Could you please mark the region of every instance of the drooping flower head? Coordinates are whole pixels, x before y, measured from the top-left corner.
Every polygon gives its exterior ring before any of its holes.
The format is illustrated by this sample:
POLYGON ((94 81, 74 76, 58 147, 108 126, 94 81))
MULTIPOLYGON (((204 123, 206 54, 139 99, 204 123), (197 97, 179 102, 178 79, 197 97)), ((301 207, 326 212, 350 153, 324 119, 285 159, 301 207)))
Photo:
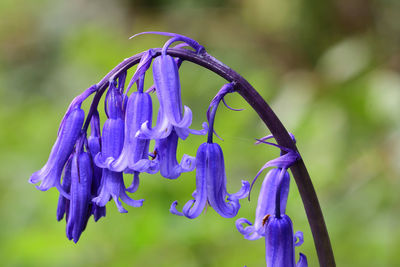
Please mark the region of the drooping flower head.
POLYGON ((293 234, 293 228, 291 219, 284 212, 280 204, 281 191, 284 189, 284 181, 281 180, 277 188, 275 203, 275 211, 271 215, 267 215, 263 222, 265 226, 265 238, 266 258, 267 266, 287 267, 307 267, 308 265, 306 257, 301 252, 297 265, 295 262, 295 246, 300 246, 303 242, 303 233, 299 231, 293 234))
POLYGON ((239 199, 247 197, 250 184, 246 181, 242 181, 242 187, 236 194, 228 194, 226 188, 226 179, 224 159, 221 147, 216 143, 212 143, 213 128, 213 124, 218 104, 225 94, 233 90, 232 84, 227 84, 222 87, 223 94, 218 95, 220 100, 211 104, 214 105, 210 120, 210 125, 208 131, 208 141, 200 146, 197 152, 196 159, 196 190, 193 194, 194 200, 191 200, 184 205, 182 213, 176 210, 177 202, 173 202, 170 209, 171 213, 182 216, 185 216, 191 219, 198 217, 207 203, 220 215, 227 218, 231 218, 236 216, 240 207, 239 199), (232 90, 227 90, 228 87, 232 90))
MULTIPOLYGON (((307 266, 307 261, 305 256, 300 253, 300 258, 296 266, 295 261, 295 253, 294 246, 300 246, 303 242, 303 236, 302 232, 297 232, 294 236, 292 223, 289 217, 285 214, 290 182, 290 177, 287 170, 291 166, 301 157, 296 151, 265 141, 273 137, 267 136, 258 140, 256 144, 264 143, 272 145, 281 149, 285 154, 281 153, 281 156, 266 163, 259 171, 254 179, 253 184, 264 169, 271 167, 275 167, 268 172, 262 184, 257 203, 256 214, 254 225, 247 219, 241 218, 236 221, 236 226, 238 230, 247 240, 255 240, 264 237, 266 246, 266 258, 267 266, 282 267, 303 267, 307 266), (243 228, 243 224, 249 225, 243 228), (295 242, 298 238, 299 242, 295 242)), ((294 142, 295 142, 294 136, 291 135, 294 142)))
POLYGON ((157 172, 157 167, 154 162, 149 160, 149 147, 150 139, 138 137, 136 134, 140 129, 141 125, 146 122, 151 124, 152 118, 152 101, 150 95, 143 91, 145 72, 149 67, 154 54, 153 50, 148 50, 142 57, 137 69, 131 81, 130 86, 132 82, 133 81, 137 83, 138 91, 133 93, 129 98, 127 102, 125 114, 125 128, 123 147, 119 157, 110 163, 108 167, 111 171, 120 172, 133 173, 134 176, 132 185, 128 189, 129 192, 133 192, 136 190, 139 183, 139 172, 146 172, 153 173, 157 172))
POLYGON ((37 188, 43 191, 47 190, 52 187, 56 187, 66 198, 70 198, 64 190, 60 183, 63 170, 74 148, 76 142, 81 131, 85 115, 83 110, 81 108, 81 103, 91 94, 96 90, 96 86, 92 86, 79 96, 72 101, 60 124, 56 141, 50 153, 47 163, 38 171, 32 174, 28 182, 35 184, 41 181, 41 183, 37 188))
POLYGON ((275 209, 275 202, 278 186, 282 180, 283 185, 281 192, 280 202, 280 206, 283 212, 285 212, 286 205, 289 189, 290 180, 289 173, 279 168, 274 168, 269 171, 266 176, 262 184, 258 199, 258 204, 256 208, 256 214, 255 218, 254 225, 248 220, 244 218, 241 218, 236 221, 236 226, 240 233, 243 234, 246 239, 251 240, 255 240, 265 236, 265 230, 264 226, 267 216, 274 213, 275 209), (242 224, 247 224, 250 226, 243 228, 242 224))
POLYGON ((67 221, 66 232, 68 239, 72 240, 76 243, 85 229, 89 218, 91 214, 91 191, 93 175, 89 153, 78 150, 71 159, 71 186, 70 188, 71 198, 69 202, 69 212, 66 219, 67 221))
POLYGON ((177 201, 173 202, 170 209, 171 213, 182 216, 185 216, 191 219, 198 217, 205 207, 207 202, 217 213, 226 218, 231 218, 236 216, 240 208, 239 199, 246 198, 249 190, 249 183, 246 181, 242 181, 242 187, 237 193, 233 194, 226 193, 226 178, 223 154, 220 146, 216 143, 203 143, 198 149, 196 157, 196 190, 193 194, 194 200, 191 200, 184 205, 183 212, 176 211, 177 201))
MULTIPOLYGON (((196 50, 203 49, 198 43, 184 36, 178 35, 174 35, 164 46, 161 55, 155 58, 153 65, 153 71, 154 85, 160 105, 156 124, 154 128, 150 129, 151 121, 150 119, 144 122, 141 126, 140 130, 136 133, 136 137, 148 139, 155 139, 156 141, 153 163, 157 164, 162 176, 169 179, 176 179, 184 172, 192 171, 194 168, 194 158, 184 154, 180 165, 176 158, 176 152, 179 138, 184 140, 191 134, 202 135, 206 133, 207 126, 203 123, 203 130, 193 130, 188 128, 192 122, 192 113, 189 107, 184 106, 184 113, 182 106, 180 81, 178 69, 183 60, 173 58, 166 53, 169 46, 176 41, 182 41, 191 46, 196 50)), ((143 166, 143 160, 138 166, 143 166)), ((154 169, 151 163, 150 170, 154 169)))
POLYGON ((265 226, 266 230, 265 229, 266 236, 265 240, 266 252, 266 262, 268 267, 307 267, 308 265, 305 255, 301 253, 297 264, 295 262, 295 246, 300 246, 303 242, 303 236, 302 232, 297 232, 294 236, 293 232, 293 228, 291 219, 287 215, 283 214, 284 215, 277 217, 275 214, 270 216, 265 226), (297 243, 296 240, 300 240, 297 243))
POLYGON ((153 68, 153 76, 155 88, 160 105, 160 110, 158 114, 157 124, 153 129, 149 129, 149 121, 143 124, 139 133, 139 136, 143 135, 152 139, 162 139, 168 137, 174 127, 176 132, 181 139, 186 139, 189 133, 196 134, 196 131, 190 131, 188 127, 192 124, 192 113, 189 107, 185 106, 182 109, 181 90, 178 68, 182 62, 180 60, 176 60, 166 53, 169 46, 176 41, 182 41, 195 49, 199 53, 205 51, 204 48, 195 41, 187 37, 181 35, 159 32, 145 32, 132 36, 131 38, 141 34, 151 33, 165 35, 173 37, 164 44, 161 55, 154 59, 153 68))
POLYGON ((110 81, 110 87, 106 99, 106 109, 108 117, 103 127, 102 141, 101 146, 101 151, 95 158, 96 165, 103 168, 102 175, 102 182, 99 195, 92 201, 99 206, 105 206, 112 196, 120 212, 123 213, 127 212, 122 206, 119 198, 127 204, 134 207, 142 206, 144 200, 133 200, 127 195, 122 172, 115 172, 108 169, 109 164, 119 157, 123 147, 124 135, 124 125, 122 105, 122 94, 116 87, 114 81, 110 81))
POLYGON ((260 139, 255 144, 266 143, 275 146, 277 146, 287 153, 273 160, 267 162, 259 171, 256 175, 251 186, 252 187, 254 183, 262 172, 269 167, 276 167, 268 172, 262 184, 257 203, 256 214, 254 225, 248 220, 244 218, 241 218, 236 221, 236 225, 239 232, 243 234, 246 239, 255 240, 265 236, 264 221, 267 216, 275 212, 276 206, 276 197, 278 193, 278 186, 281 185, 279 200, 279 207, 283 213, 285 212, 290 182, 290 177, 287 169, 297 161, 300 157, 297 152, 265 141, 273 137, 271 136, 267 136, 260 139), (247 228, 243 228, 242 224, 248 224, 247 228))

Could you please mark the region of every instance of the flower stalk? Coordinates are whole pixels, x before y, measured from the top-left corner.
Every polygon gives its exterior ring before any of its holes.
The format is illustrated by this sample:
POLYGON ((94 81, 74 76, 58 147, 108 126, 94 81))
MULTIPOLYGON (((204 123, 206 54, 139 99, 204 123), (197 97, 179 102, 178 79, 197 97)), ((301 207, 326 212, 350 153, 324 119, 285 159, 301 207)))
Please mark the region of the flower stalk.
MULTIPOLYGON (((184 39, 182 36, 174 35, 170 42, 163 48, 156 48, 151 50, 151 52, 144 52, 133 56, 124 60, 112 70, 98 83, 88 89, 85 98, 90 94, 95 93, 93 100, 81 132, 85 133, 89 126, 92 116, 96 114, 99 101, 106 90, 114 80, 115 77, 123 76, 129 68, 139 63, 143 56, 147 57, 149 61, 161 55, 164 57, 166 62, 175 68, 172 58, 189 61, 193 63, 208 69, 217 74, 232 84, 233 90, 241 95, 250 105, 253 108, 269 129, 279 146, 284 147, 296 152, 300 155, 294 142, 288 132, 273 111, 266 102, 251 85, 251 84, 236 72, 227 66, 205 52, 205 49, 197 43, 191 43, 190 39, 184 39), (179 48, 167 48, 173 41, 183 41, 194 48, 196 51, 179 48)), ((290 167, 300 193, 314 239, 320 266, 335 266, 334 257, 329 237, 319 202, 308 172, 302 159, 300 158, 290 167)), ((173 117, 170 124, 180 126, 179 122, 173 117)), ((208 130, 212 133, 209 142, 212 142, 213 127, 208 130)), ((129 204, 133 206, 141 206, 141 203, 129 204)), ((124 194, 120 195, 124 197, 124 201, 128 201, 124 194)), ((185 131, 190 131, 185 124, 185 131)), ((118 157, 116 153, 113 157, 118 157)), ((109 195, 105 199, 108 201, 109 195)), ((77 229, 77 234, 81 230, 77 229)), ((287 152, 282 151, 284 155, 287 152)), ((186 116, 186 109, 184 113, 186 116)))
MULTIPOLYGON (((230 82, 235 82, 235 89, 249 104, 256 112, 271 132, 278 144, 293 150, 298 151, 288 132, 272 109, 248 81, 232 69, 208 54, 198 54, 185 49, 173 48, 169 48, 166 53, 171 56, 180 58, 206 68, 230 82)), ((299 159, 290 169, 292 173, 301 196, 313 237, 320 265, 326 267, 335 266, 335 262, 329 236, 317 195, 306 167, 303 160, 299 159)), ((111 76, 116 75, 123 71, 128 69, 139 62, 142 55, 142 52, 123 61, 108 74, 97 84, 98 90, 96 93, 92 106, 97 103, 107 86, 108 80, 111 76)), ((161 55, 161 48, 153 49, 155 57, 161 55)), ((88 115, 88 119, 93 112, 91 108, 88 115)))

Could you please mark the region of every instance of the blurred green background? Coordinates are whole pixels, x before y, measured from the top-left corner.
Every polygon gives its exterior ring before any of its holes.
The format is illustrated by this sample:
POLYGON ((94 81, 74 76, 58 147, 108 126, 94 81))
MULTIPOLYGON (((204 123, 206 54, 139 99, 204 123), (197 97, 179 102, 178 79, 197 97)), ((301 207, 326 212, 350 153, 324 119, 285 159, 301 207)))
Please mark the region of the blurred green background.
MULTIPOLYGON (((249 81, 271 105, 289 131, 296 135, 299 149, 308 168, 322 206, 338 266, 400 266, 400 198, 399 189, 400 163, 400 2, 396 0, 220 0, 190 1, 178 0, 123 0, 115 1, 73 0, 69 1, 53 0, 0 0, 0 259, 3 266, 265 266, 264 240, 247 241, 237 231, 234 225, 235 219, 223 219, 210 208, 194 221, 168 213, 171 201, 178 200, 180 209, 190 197, 195 186, 194 173, 182 175, 178 180, 170 181, 155 175, 142 175, 140 188, 132 197, 146 199, 143 208, 128 208, 129 214, 119 214, 113 202, 108 204, 107 217, 94 224, 92 219, 77 245, 65 238, 65 222, 56 222, 57 191, 40 192, 27 182, 30 175, 45 163, 54 141, 60 120, 73 97, 101 79, 108 71, 125 58, 152 47, 160 47, 167 38, 158 36, 143 36, 128 40, 134 33, 151 30, 176 32, 192 37, 205 46, 208 52, 237 71, 249 81)), ((224 150, 229 192, 238 191, 241 179, 251 180, 264 163, 278 155, 277 149, 267 146, 253 146, 254 138, 266 135, 268 131, 247 104, 237 95, 227 96, 227 102, 234 107, 244 107, 246 111, 234 112, 221 107, 216 118, 216 130, 226 141, 218 141, 224 150)), ((224 82, 221 78, 186 61, 181 70, 183 100, 194 112, 193 128, 200 128, 209 102, 224 82)), ((317 266, 317 259, 309 227, 294 181, 289 198, 287 214, 293 219, 295 231, 302 230, 305 235, 305 243, 295 251, 307 254, 309 266, 317 266)), ((256 184, 250 204, 244 199, 238 216, 253 221, 260 181, 256 184)), ((198 145, 205 141, 205 137, 192 137, 180 143, 179 154, 195 155, 198 145)))

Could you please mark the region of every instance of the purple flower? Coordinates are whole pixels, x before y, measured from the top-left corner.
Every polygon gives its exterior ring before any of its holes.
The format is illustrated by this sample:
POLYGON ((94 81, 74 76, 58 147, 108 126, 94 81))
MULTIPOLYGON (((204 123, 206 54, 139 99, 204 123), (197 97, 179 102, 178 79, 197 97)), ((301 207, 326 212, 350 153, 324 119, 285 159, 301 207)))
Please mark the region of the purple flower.
POLYGON ((173 202, 170 209, 171 213, 182 216, 185 216, 191 219, 198 217, 207 203, 220 215, 227 218, 235 217, 240 208, 239 199, 247 197, 249 190, 249 183, 246 181, 242 181, 242 187, 236 194, 229 194, 226 190, 226 178, 223 154, 219 145, 215 143, 203 143, 198 149, 196 157, 196 190, 193 194, 194 200, 191 200, 184 205, 183 212, 176 211, 177 201, 173 202))
POLYGON ((177 201, 173 202, 170 209, 171 213, 182 216, 185 216, 192 219, 198 217, 207 203, 220 215, 227 218, 231 218, 236 216, 240 208, 239 199, 245 198, 248 195, 250 186, 247 181, 242 181, 242 187, 236 194, 229 194, 226 190, 226 178, 223 154, 221 147, 217 144, 212 142, 214 120, 217 108, 219 103, 227 93, 233 92, 233 84, 225 84, 216 97, 217 101, 212 101, 210 105, 211 113, 207 112, 207 115, 210 125, 208 129, 208 141, 200 146, 197 152, 196 159, 196 190, 193 194, 194 200, 191 200, 184 205, 183 212, 176 211, 177 201))
POLYGON ((305 256, 301 252, 299 260, 296 265, 295 260, 295 246, 300 246, 303 242, 303 236, 301 232, 297 232, 296 235, 293 235, 293 228, 292 223, 288 215, 284 215, 278 216, 274 215, 271 215, 266 223, 265 229, 266 235, 265 241, 266 249, 266 260, 267 266, 280 267, 304 267, 308 266, 307 260, 305 256), (295 243, 295 239, 299 239, 299 242, 295 243))
POLYGON ((107 167, 112 171, 119 172, 133 173, 134 176, 132 184, 127 190, 132 193, 137 190, 139 183, 139 172, 143 172, 154 173, 158 171, 156 164, 148 159, 149 155, 149 146, 150 140, 146 138, 139 138, 136 134, 140 129, 141 125, 145 122, 152 123, 152 101, 149 94, 143 92, 143 89, 145 73, 150 66, 154 52, 150 49, 143 55, 135 73, 128 87, 127 92, 136 81, 139 92, 135 92, 130 96, 126 106, 125 117, 125 126, 124 143, 120 156, 107 167))
POLYGON ((151 121, 152 117, 152 104, 150 95, 148 93, 138 92, 134 92, 129 98, 127 105, 125 123, 125 133, 122 151, 118 158, 110 164, 109 169, 113 171, 119 172, 123 171, 129 173, 133 173, 138 179, 138 171, 147 171, 154 174, 154 168, 149 167, 152 163, 148 158, 150 140, 136 137, 135 135, 144 121, 151 121))
POLYGON ((67 221, 66 234, 68 238, 76 243, 78 241, 81 234, 85 229, 91 213, 90 205, 91 203, 91 193, 92 177, 93 175, 90 157, 88 153, 84 152, 76 152, 72 158, 71 167, 71 186, 70 188, 71 196, 69 208, 69 213, 67 216, 67 221))
POLYGON ((121 152, 124 138, 124 119, 123 121, 124 113, 122 107, 122 95, 120 91, 115 87, 115 82, 110 82, 110 87, 106 97, 105 108, 108 118, 104 124, 103 129, 102 140, 101 138, 102 144, 101 145, 102 151, 96 155, 95 160, 96 165, 101 168, 108 168, 109 164, 117 158, 118 158, 121 152))
MULTIPOLYGON (((277 158, 266 163, 257 174, 253 181, 252 185, 264 169, 270 167, 278 167, 269 171, 264 180, 260 190, 256 212, 256 216, 254 225, 245 218, 241 218, 236 221, 236 226, 239 231, 247 240, 255 240, 265 236, 266 248, 266 256, 267 266, 288 267, 292 266, 307 267, 307 261, 305 256, 301 253, 299 262, 295 266, 295 254, 294 247, 303 244, 303 236, 302 232, 298 232, 293 236, 293 229, 291 220, 285 213, 290 181, 290 177, 287 169, 295 163, 300 157, 296 151, 265 141, 273 136, 267 136, 258 140, 256 144, 263 143, 269 144, 279 148, 286 153, 277 158), (243 223, 250 225, 244 228, 243 223), (298 238, 299 242, 295 243, 298 238)), ((291 138, 295 141, 293 134, 291 138)))
POLYGON ((135 165, 140 159, 148 159, 149 139, 140 138, 136 137, 136 133, 140 128, 144 121, 149 121, 151 124, 152 116, 152 103, 150 95, 147 93, 139 92, 135 92, 129 97, 127 105, 125 120, 125 134, 124 145, 121 154, 117 160, 111 164, 111 169, 117 171, 123 171, 128 168, 133 170, 135 169, 135 165))
POLYGON ((178 136, 173 129, 168 137, 163 139, 157 139, 155 147, 156 157, 155 161, 157 162, 159 166, 160 174, 164 177, 170 179, 175 179, 179 177, 182 172, 189 172, 195 169, 195 158, 184 154, 179 165, 176 158, 176 154, 178 142, 178 136))
MULTIPOLYGON (((97 154, 101 151, 100 123, 99 114, 97 110, 93 113, 90 123, 91 132, 88 138, 88 145, 91 157, 92 160, 94 159, 97 154)), ((93 177, 91 191, 92 196, 98 196, 99 190, 101 183, 102 173, 102 169, 95 165, 93 161, 92 162, 93 170, 93 177)), ((93 203, 92 208, 92 213, 96 222, 102 217, 106 215, 106 207, 101 207, 93 203)))
MULTIPOLYGON (((192 113, 189 107, 185 106, 184 109, 184 116, 182 112, 181 89, 178 71, 178 67, 175 60, 170 55, 163 54, 155 59, 153 65, 153 75, 158 99, 160 103, 160 109, 156 125, 153 129, 149 129, 149 122, 143 123, 140 133, 144 135, 145 137, 153 139, 159 139, 166 138, 171 132, 173 127, 187 129, 192 124, 192 113)), ((188 135, 188 131, 178 131, 179 137, 182 139, 186 139, 188 135)))
POLYGON ((240 233, 243 234, 246 239, 251 240, 255 240, 265 236, 264 227, 265 219, 271 214, 275 213, 275 203, 278 186, 282 181, 282 188, 280 192, 280 207, 282 212, 285 212, 288 194, 289 191, 290 177, 288 172, 279 168, 274 168, 268 172, 262 184, 258 199, 258 204, 256 209, 256 213, 254 225, 253 226, 251 222, 244 218, 241 218, 236 221, 236 226, 240 233), (245 228, 241 225, 244 223, 250 225, 245 228))
POLYGON ((132 78, 129 84, 128 83, 127 92, 128 92, 133 85, 134 83, 138 83, 138 85, 139 91, 143 91, 143 83, 139 85, 138 81, 143 80, 146 72, 149 68, 151 64, 153 58, 155 54, 153 50, 149 49, 148 51, 144 52, 142 57, 132 78))
POLYGON ((92 200, 95 204, 102 207, 105 206, 112 196, 120 212, 123 213, 127 212, 122 206, 119 198, 127 204, 136 207, 142 206, 143 200, 133 200, 125 193, 126 189, 123 180, 123 172, 115 172, 108 169, 109 164, 119 157, 123 147, 124 135, 124 126, 122 106, 122 96, 120 91, 115 88, 116 87, 111 84, 106 100, 107 113, 109 118, 106 121, 103 127, 102 142, 102 150, 95 158, 96 165, 103 168, 102 175, 102 183, 100 187, 100 192, 98 196, 92 200))
POLYGON ((49 159, 42 169, 32 174, 30 178, 29 182, 34 184, 40 182, 42 183, 37 188, 43 191, 47 190, 52 187, 56 187, 67 199, 69 196, 60 185, 60 181, 63 169, 67 161, 71 154, 75 144, 81 131, 84 119, 84 112, 80 107, 80 105, 76 105, 69 108, 71 109, 65 116, 61 124, 57 138, 57 139, 50 153, 49 159))

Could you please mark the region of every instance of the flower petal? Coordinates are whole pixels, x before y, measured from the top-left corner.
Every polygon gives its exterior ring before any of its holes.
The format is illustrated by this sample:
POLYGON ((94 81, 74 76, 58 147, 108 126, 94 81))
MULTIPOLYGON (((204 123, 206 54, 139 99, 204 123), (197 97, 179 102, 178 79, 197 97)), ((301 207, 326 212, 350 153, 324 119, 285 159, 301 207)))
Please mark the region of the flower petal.
POLYGON ((175 126, 183 128, 189 126, 192 120, 192 115, 190 109, 187 107, 185 107, 185 114, 186 115, 182 116, 182 109, 181 92, 180 83, 177 65, 175 61, 171 56, 167 55, 162 55, 154 59, 153 70, 153 76, 156 88, 157 96, 160 102, 160 107, 170 123, 175 126))
MULTIPOLYGON (((224 161, 222 150, 217 143, 204 143, 199 148, 199 150, 205 150, 205 158, 197 158, 196 164, 204 164, 206 168, 197 169, 196 174, 206 177, 207 189, 207 196, 208 202, 218 214, 226 218, 231 218, 236 216, 240 208, 238 198, 233 197, 229 197, 229 195, 226 191, 226 179, 224 161), (225 200, 228 196, 228 202, 225 200)), ((244 184, 242 190, 248 192, 248 185, 244 184)))
POLYGON ((67 238, 72 239, 76 243, 79 239, 81 234, 85 228, 90 215, 90 210, 89 208, 91 195, 92 171, 90 159, 89 155, 85 152, 81 152, 78 156, 76 153, 72 159, 71 170, 71 189, 70 212, 69 216, 67 220, 67 238))
POLYGON ((123 148, 119 157, 110 165, 110 169, 117 172, 123 171, 128 168, 132 169, 137 161, 148 158, 150 140, 136 137, 136 133, 140 128, 143 123, 147 121, 151 124, 152 116, 152 103, 150 95, 146 93, 134 92, 129 98, 126 111, 124 141, 123 148))
POLYGON ((71 154, 80 133, 84 119, 84 111, 78 107, 75 107, 67 116, 60 130, 60 132, 54 145, 50 153, 49 159, 42 169, 32 174, 30 178, 29 182, 34 184, 40 182, 42 183, 37 188, 43 191, 47 190, 52 187, 58 187, 64 195, 60 183, 63 168, 71 154))
POLYGON ((294 249, 293 234, 293 230, 292 223, 290 219, 287 215, 283 215, 279 218, 272 214, 268 221, 266 228, 266 235, 265 239, 266 249, 266 260, 267 266, 286 267, 295 267, 294 249))
POLYGON ((290 181, 290 177, 287 171, 278 168, 274 168, 269 171, 265 177, 260 190, 258 198, 258 202, 256 210, 256 214, 254 226, 257 232, 261 235, 265 235, 264 219, 266 215, 275 213, 275 208, 276 196, 279 184, 282 180, 281 194, 280 201, 280 207, 281 213, 285 213, 289 189, 290 181), (283 170, 285 172, 283 176, 280 175, 283 170))
POLYGON ((301 253, 299 253, 299 257, 300 256, 298 261, 296 265, 296 267, 307 267, 308 265, 307 259, 305 255, 301 253))
POLYGON ((99 206, 105 206, 112 196, 118 209, 122 213, 128 212, 122 207, 119 198, 127 204, 134 207, 138 207, 142 206, 144 200, 133 200, 126 194, 124 185, 122 172, 114 172, 107 169, 103 169, 103 175, 102 177, 103 183, 101 187, 99 196, 91 200, 99 206))
POLYGON ((164 177, 170 179, 175 179, 179 177, 182 172, 186 172, 191 171, 195 168, 194 163, 195 159, 185 154, 182 158, 181 164, 178 164, 176 157, 176 154, 178 142, 178 137, 175 131, 173 130, 170 135, 166 138, 162 139, 157 139, 155 149, 157 152, 157 159, 159 166, 160 174, 164 177))

